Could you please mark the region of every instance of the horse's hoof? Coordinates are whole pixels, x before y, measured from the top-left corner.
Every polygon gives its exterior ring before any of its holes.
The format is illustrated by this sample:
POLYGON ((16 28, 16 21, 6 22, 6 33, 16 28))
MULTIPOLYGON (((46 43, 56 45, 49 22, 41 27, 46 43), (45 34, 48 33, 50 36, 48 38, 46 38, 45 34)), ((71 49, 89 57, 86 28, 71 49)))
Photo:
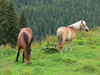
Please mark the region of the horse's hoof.
POLYGON ((14 61, 17 62, 18 62, 18 60, 14 61))
POLYGON ((63 52, 60 53, 63 54, 63 52))
POLYGON ((24 63, 24 61, 21 62, 24 63))

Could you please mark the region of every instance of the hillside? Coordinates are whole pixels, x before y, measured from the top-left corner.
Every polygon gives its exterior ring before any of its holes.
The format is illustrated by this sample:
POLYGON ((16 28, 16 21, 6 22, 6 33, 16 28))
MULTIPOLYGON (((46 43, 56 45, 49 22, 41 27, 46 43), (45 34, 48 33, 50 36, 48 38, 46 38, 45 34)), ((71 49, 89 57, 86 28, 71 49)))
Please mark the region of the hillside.
POLYGON ((21 52, 19 58, 19 62, 15 62, 16 57, 17 53, 17 46, 16 49, 11 48, 9 45, 3 46, 0 47, 0 75, 34 75, 100 75, 100 38, 99 40, 100 34, 100 29, 97 29, 97 30, 86 32, 82 31, 77 33, 77 35, 73 44, 73 50, 71 53, 70 49, 70 45, 69 43, 68 49, 69 50, 65 51, 65 46, 67 45, 64 45, 63 52, 63 54, 62 54, 59 52, 54 51, 54 49, 51 49, 55 47, 57 39, 56 40, 56 36, 47 36, 47 39, 41 41, 41 45, 39 42, 34 42, 31 47, 32 48, 31 55, 31 64, 27 64, 27 62, 22 63, 22 57, 23 49, 21 52), (49 47, 48 48, 48 49, 45 48, 49 47))
POLYGON ((25 9, 25 11, 27 19, 28 24, 31 28, 35 36, 35 39, 39 40, 45 38, 47 34, 48 35, 56 34, 56 31, 58 27, 63 26, 67 26, 80 20, 85 20, 87 24, 88 27, 93 27, 94 25, 94 27, 98 25, 100 26, 100 22, 99 19, 100 21, 99 15, 100 17, 99 11, 100 13, 100 1, 98 0, 74 0, 76 1, 72 0, 14 0, 16 10, 18 17, 21 13, 22 9, 25 9))

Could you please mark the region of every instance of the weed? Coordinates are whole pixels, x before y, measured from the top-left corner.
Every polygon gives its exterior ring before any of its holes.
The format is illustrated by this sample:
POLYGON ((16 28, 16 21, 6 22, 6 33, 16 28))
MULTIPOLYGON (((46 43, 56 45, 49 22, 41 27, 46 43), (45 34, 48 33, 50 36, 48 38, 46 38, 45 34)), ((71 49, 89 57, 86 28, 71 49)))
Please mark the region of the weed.
POLYGON ((92 45, 90 46, 92 49, 96 49, 98 47, 96 45, 92 45))
POLYGON ((46 44, 45 42, 42 46, 41 44, 41 48, 44 52, 51 53, 55 53, 60 51, 56 48, 56 37, 54 36, 50 36, 52 37, 47 38, 46 44))
POLYGON ((22 75, 34 75, 32 73, 32 69, 28 68, 27 71, 26 69, 22 75))
POLYGON ((70 63, 74 63, 78 61, 76 58, 67 57, 63 57, 63 61, 67 64, 70 63))
POLYGON ((0 56, 9 56, 15 54, 15 49, 12 48, 8 46, 4 46, 6 47, 2 47, 0 50, 0 56))

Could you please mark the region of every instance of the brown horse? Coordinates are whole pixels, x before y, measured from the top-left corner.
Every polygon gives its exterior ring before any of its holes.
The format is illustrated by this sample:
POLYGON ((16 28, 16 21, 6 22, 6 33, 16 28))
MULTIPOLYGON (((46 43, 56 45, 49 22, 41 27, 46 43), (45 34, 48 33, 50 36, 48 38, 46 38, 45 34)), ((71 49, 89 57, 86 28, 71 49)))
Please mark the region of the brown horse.
MULTIPOLYGON (((66 41, 72 40, 71 44, 71 48, 70 51, 72 51, 73 42, 76 35, 76 32, 80 29, 85 29, 83 30, 88 31, 90 29, 86 26, 86 22, 82 20, 80 21, 79 21, 67 27, 62 27, 58 28, 57 33, 57 43, 56 47, 59 49, 60 48, 61 49, 61 53, 62 53, 62 49, 66 39, 66 41), (62 42, 62 43, 61 44, 61 42, 62 42)), ((68 41, 67 43, 65 51, 66 50, 67 50, 68 45, 68 41)))
POLYGON ((22 28, 20 31, 19 35, 18 36, 18 51, 17 55, 16 62, 18 61, 19 53, 20 53, 20 49, 23 48, 23 61, 21 62, 24 62, 24 56, 25 58, 28 64, 29 62, 30 64, 30 59, 31 53, 30 55, 31 48, 30 47, 33 40, 33 36, 32 31, 30 28, 22 28))

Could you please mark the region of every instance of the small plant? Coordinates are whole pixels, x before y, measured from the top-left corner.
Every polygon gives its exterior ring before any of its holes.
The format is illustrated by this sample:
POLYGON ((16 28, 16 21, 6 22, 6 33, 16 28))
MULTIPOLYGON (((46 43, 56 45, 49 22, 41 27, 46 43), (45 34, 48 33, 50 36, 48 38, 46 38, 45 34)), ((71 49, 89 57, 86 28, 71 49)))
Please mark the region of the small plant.
POLYGON ((16 50, 12 48, 10 47, 12 46, 7 45, 3 46, 0 50, 0 54, 1 52, 0 56, 8 56, 12 55, 16 53, 16 50))
POLYGON ((96 49, 98 47, 95 45, 91 45, 92 50, 93 49, 96 49))
POLYGON ((67 64, 69 63, 73 63, 79 61, 75 58, 67 57, 63 57, 63 61, 67 64))
POLYGON ((50 53, 54 53, 59 52, 57 48, 56 47, 56 41, 57 43, 56 38, 55 36, 49 36, 51 37, 47 37, 47 41, 42 45, 41 44, 41 49, 45 52, 50 53))
POLYGON ((27 71, 26 69, 22 75, 34 75, 32 73, 32 69, 28 68, 27 71))
POLYGON ((82 44, 86 43, 86 38, 82 37, 79 39, 76 38, 75 41, 77 43, 80 45, 84 45, 82 44))

